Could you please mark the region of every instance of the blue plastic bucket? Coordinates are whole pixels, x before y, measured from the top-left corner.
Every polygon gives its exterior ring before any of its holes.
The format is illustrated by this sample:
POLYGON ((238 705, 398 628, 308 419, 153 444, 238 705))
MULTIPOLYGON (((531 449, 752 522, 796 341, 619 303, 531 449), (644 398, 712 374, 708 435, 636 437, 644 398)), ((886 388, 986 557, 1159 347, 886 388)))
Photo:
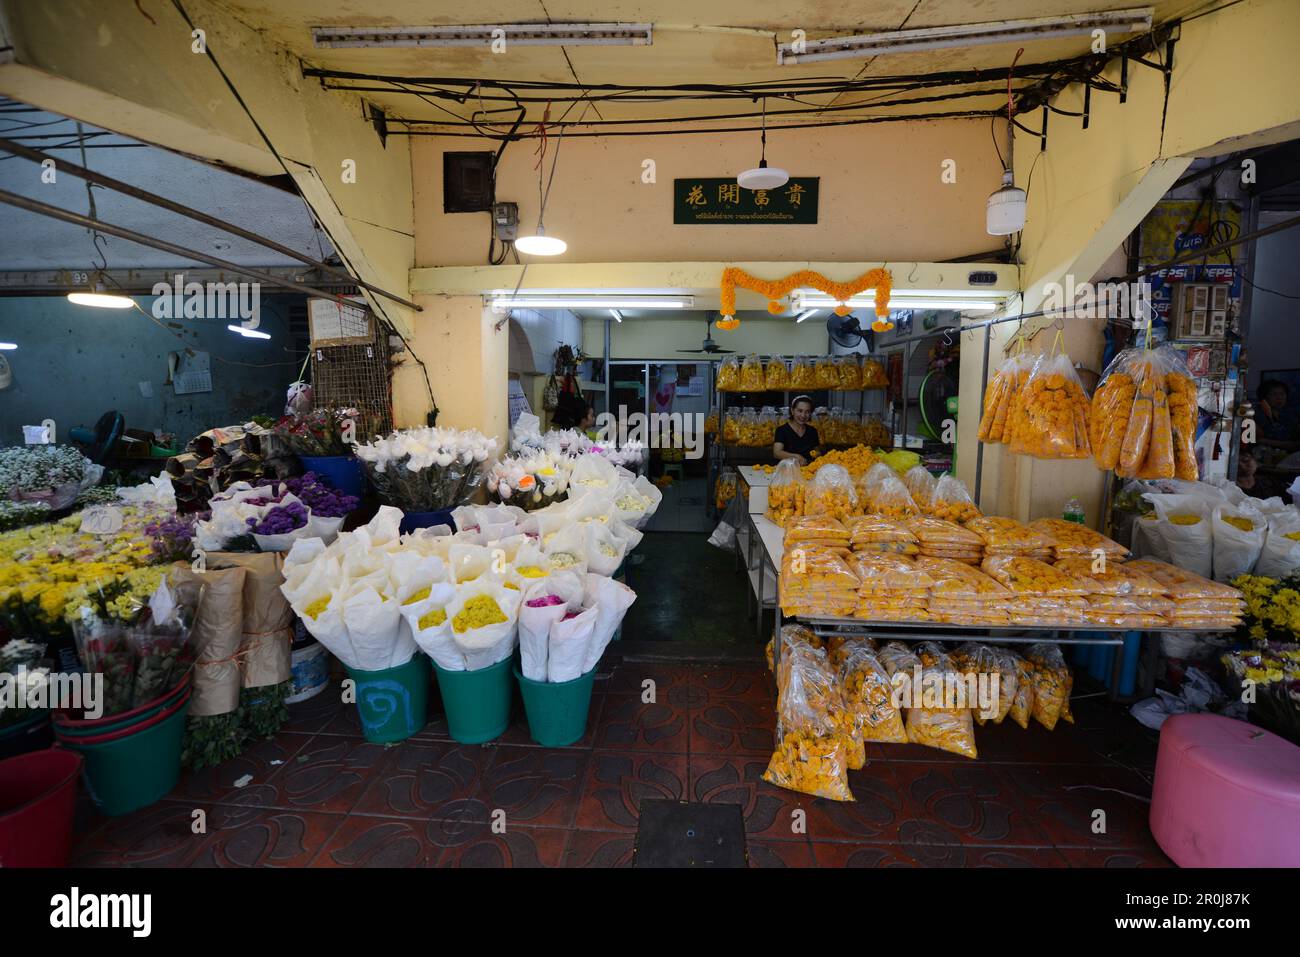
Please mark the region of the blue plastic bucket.
POLYGON ((366 481, 363 466, 354 456, 298 456, 306 470, 314 472, 331 486, 344 494, 360 497, 364 494, 366 481))
POLYGON ((429 659, 418 651, 409 662, 396 667, 377 671, 365 671, 348 668, 349 675, 355 682, 356 704, 365 738, 372 743, 392 743, 405 740, 422 730, 427 723, 427 705, 430 682, 429 659))

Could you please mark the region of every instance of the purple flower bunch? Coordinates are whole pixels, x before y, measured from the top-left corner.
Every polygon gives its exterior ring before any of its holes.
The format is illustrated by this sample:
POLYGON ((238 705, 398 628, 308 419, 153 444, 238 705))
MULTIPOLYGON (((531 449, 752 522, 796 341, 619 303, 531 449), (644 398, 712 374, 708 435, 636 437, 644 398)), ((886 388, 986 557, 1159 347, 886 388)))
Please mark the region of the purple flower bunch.
POLYGON ((293 494, 315 515, 322 518, 340 518, 355 510, 360 504, 358 497, 345 494, 327 485, 312 471, 301 476, 288 478, 279 483, 280 491, 272 497, 261 497, 245 500, 248 505, 259 506, 280 503, 286 495, 293 494))
POLYGON ((300 477, 288 479, 285 483, 289 491, 304 502, 314 515, 324 518, 340 518, 359 507, 359 499, 355 496, 345 494, 325 484, 311 471, 300 477))
POLYGON ((308 521, 308 510, 303 504, 295 502, 284 505, 277 505, 265 514, 260 522, 254 518, 247 519, 252 534, 263 535, 272 535, 285 534, 304 527, 308 521))
POLYGON ((149 537, 152 551, 157 563, 168 563, 176 561, 189 560, 196 521, 207 516, 201 514, 173 515, 163 520, 146 525, 144 531, 149 537))

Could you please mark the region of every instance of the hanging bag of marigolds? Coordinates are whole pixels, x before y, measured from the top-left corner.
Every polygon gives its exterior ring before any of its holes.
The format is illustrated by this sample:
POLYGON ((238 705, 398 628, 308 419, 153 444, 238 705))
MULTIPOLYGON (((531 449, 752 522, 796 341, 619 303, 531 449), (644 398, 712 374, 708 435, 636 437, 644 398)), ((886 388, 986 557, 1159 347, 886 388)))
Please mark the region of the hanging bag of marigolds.
POLYGON ((1011 436, 1011 422, 1010 413, 1018 392, 1026 385, 1034 358, 1021 352, 1007 359, 989 384, 985 394, 984 407, 978 431, 978 439, 986 444, 1009 443, 1011 436))
POLYGON ((1122 477, 1144 479, 1176 478, 1196 481, 1198 474, 1193 447, 1197 414, 1196 389, 1180 352, 1165 344, 1157 349, 1126 349, 1114 358, 1106 370, 1093 399, 1091 415, 1091 438, 1095 461, 1100 468, 1113 470, 1122 477))
POLYGON ((1062 337, 1059 332, 1051 354, 1040 356, 1034 363, 1023 388, 1018 390, 1009 414, 1011 435, 1008 444, 1012 452, 1048 459, 1074 459, 1091 457, 1089 436, 1089 402, 1082 385, 1068 356, 1055 351, 1062 337))

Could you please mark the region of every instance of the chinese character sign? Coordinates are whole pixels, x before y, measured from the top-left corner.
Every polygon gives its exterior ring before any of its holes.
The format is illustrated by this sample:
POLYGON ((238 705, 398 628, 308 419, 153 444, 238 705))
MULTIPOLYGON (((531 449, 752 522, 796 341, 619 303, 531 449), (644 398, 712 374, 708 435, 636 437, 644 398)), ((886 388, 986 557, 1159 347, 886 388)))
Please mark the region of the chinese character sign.
POLYGON ((674 224, 817 224, 818 177, 805 178, 793 178, 785 185, 776 189, 750 190, 741 188, 734 178, 695 178, 674 180, 674 224))

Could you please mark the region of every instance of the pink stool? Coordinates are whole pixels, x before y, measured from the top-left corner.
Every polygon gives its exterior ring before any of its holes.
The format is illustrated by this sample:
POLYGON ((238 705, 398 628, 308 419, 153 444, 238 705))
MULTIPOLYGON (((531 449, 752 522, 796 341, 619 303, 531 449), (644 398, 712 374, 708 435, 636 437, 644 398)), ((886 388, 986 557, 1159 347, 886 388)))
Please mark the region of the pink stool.
POLYGON ((1150 818, 1151 831, 1164 852, 1180 867, 1300 867, 1300 747, 1249 723, 1210 714, 1187 714, 1170 717, 1161 728, 1150 818))

